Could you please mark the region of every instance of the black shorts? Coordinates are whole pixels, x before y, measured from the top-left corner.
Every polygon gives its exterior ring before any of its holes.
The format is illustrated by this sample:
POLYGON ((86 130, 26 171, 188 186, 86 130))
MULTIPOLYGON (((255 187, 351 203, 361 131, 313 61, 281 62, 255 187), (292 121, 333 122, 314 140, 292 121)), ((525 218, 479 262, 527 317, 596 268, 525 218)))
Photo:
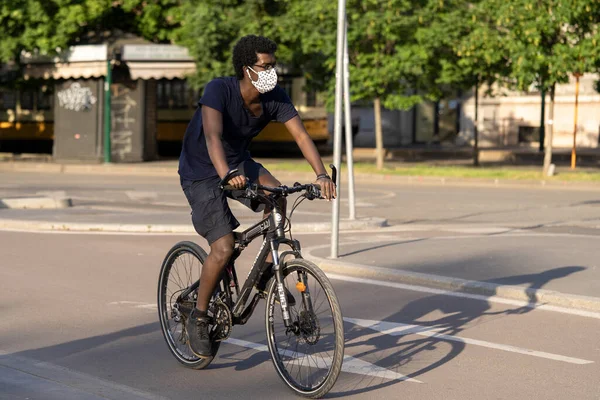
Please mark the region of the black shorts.
MULTIPOLYGON (((227 202, 227 197, 233 198, 256 212, 263 211, 266 206, 258 201, 237 197, 235 192, 225 192, 219 188, 220 178, 216 177, 195 181, 181 180, 182 188, 192 210, 192 222, 197 233, 206 239, 210 245, 218 239, 234 231, 241 224, 233 215, 227 202)), ((256 182, 258 177, 269 173, 263 166, 251 159, 247 159, 236 168, 252 182, 256 182)))

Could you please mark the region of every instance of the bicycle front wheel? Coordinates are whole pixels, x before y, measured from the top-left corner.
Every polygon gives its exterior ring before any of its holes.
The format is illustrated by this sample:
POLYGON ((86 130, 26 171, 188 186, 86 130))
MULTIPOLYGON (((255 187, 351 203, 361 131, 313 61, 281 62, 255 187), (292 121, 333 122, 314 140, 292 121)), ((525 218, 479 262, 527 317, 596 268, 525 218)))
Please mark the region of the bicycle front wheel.
POLYGON ((344 354, 344 336, 342 315, 336 295, 328 278, 314 263, 301 259, 294 259, 286 263, 283 268, 284 284, 295 299, 292 305, 288 304, 290 316, 293 326, 289 328, 285 327, 280 306, 276 280, 272 278, 267 297, 266 318, 267 343, 276 371, 291 390, 304 397, 317 398, 324 396, 332 388, 340 373, 344 354))

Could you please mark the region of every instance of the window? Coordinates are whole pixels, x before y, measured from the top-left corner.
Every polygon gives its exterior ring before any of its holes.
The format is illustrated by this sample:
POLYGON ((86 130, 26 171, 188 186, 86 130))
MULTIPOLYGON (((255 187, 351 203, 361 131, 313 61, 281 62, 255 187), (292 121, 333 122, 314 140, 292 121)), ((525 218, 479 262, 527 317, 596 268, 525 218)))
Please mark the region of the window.
POLYGON ((29 90, 25 90, 27 91, 22 91, 20 94, 20 103, 21 109, 26 110, 33 110, 34 106, 34 92, 29 90))
POLYGON ((309 107, 316 107, 316 91, 314 90, 310 90, 306 92, 306 106, 309 107))
POLYGON ((4 90, 0 90, 0 109, 15 109, 16 107, 17 94, 14 90, 2 89, 4 90))
POLYGON ((53 98, 53 93, 48 87, 40 86, 36 92, 37 100, 36 98, 37 104, 37 110, 49 110, 52 108, 53 98))
POLYGON ((175 80, 170 82, 172 85, 172 97, 171 108, 178 109, 187 108, 187 85, 185 81, 175 80))
POLYGON ((290 98, 291 99, 293 99, 292 92, 293 81, 290 79, 283 78, 278 82, 279 86, 283 89, 290 98))
POLYGON ((187 81, 181 80, 174 80, 170 81, 166 80, 159 80, 157 83, 157 104, 159 109, 184 109, 189 107, 189 103, 191 99, 191 92, 187 83, 187 81))
POLYGON ((165 92, 164 81, 158 81, 157 84, 156 94, 157 96, 157 108, 164 109, 164 108, 168 108, 168 104, 166 101, 165 92))

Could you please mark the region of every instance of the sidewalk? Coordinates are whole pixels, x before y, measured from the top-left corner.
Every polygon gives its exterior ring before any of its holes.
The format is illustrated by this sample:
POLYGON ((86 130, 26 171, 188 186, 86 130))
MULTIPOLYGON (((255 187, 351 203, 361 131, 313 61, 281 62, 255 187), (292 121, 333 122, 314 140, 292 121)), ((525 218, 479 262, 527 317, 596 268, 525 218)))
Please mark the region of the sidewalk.
MULTIPOLYGON (((464 147, 445 145, 417 145, 398 148, 385 148, 385 161, 448 163, 456 165, 472 165, 473 151, 472 147, 464 147)), ((523 166, 539 166, 543 164, 544 153, 539 151, 537 147, 505 146, 501 147, 479 147, 479 160, 482 165, 523 166)), ((577 165, 584 167, 600 167, 600 148, 582 148, 577 150, 577 165)), ((559 166, 570 166, 571 158, 571 148, 554 148, 552 162, 559 166)), ((354 148, 353 157, 357 161, 375 160, 376 156, 375 148, 354 148)))
MULTIPOLYGON (((168 176, 177 178, 178 160, 153 161, 140 163, 109 164, 75 163, 44 161, 35 158, 25 161, 0 157, 0 172, 56 173, 67 174, 94 175, 168 176)), ((600 190, 600 184, 596 182, 552 180, 532 180, 446 177, 411 175, 397 175, 382 173, 355 173, 355 181, 360 182, 385 182, 405 184, 439 184, 508 186, 512 185, 523 186, 542 186, 566 188, 579 188, 600 190)), ((308 181, 314 179, 314 174, 309 172, 278 170, 271 165, 271 172, 283 182, 302 180, 308 181)), ((256 158, 258 162, 274 164, 279 162, 305 164, 304 159, 292 160, 256 158)), ((404 167, 423 165, 423 162, 406 162, 395 160, 387 160, 387 164, 398 164, 404 167)), ((460 163, 459 159, 453 158, 444 162, 443 164, 460 163)), ((332 162, 331 157, 323 157, 324 161, 327 165, 332 162)), ((342 181, 346 181, 347 171, 342 170, 342 181)), ((583 168, 579 171, 597 171, 596 168, 583 168)), ((520 168, 527 169, 533 169, 539 167, 529 165, 520 168)), ((436 164, 432 160, 430 164, 436 164)))

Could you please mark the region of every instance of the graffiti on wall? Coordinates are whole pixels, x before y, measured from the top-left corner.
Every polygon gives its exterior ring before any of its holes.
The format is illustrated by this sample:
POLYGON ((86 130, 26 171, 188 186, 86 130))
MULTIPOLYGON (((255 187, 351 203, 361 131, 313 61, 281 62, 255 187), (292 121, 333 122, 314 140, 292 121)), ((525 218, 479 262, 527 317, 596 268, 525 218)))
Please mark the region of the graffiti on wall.
POLYGON ((135 115, 137 103, 132 97, 131 89, 118 84, 112 94, 111 107, 111 139, 112 155, 122 159, 128 154, 132 153, 133 145, 133 136, 136 120, 135 115))
POLYGON ((91 89, 87 87, 82 87, 80 83, 75 82, 67 89, 58 92, 57 94, 59 102, 59 106, 69 110, 78 112, 90 110, 92 106, 96 103, 97 99, 92 93, 91 89))

